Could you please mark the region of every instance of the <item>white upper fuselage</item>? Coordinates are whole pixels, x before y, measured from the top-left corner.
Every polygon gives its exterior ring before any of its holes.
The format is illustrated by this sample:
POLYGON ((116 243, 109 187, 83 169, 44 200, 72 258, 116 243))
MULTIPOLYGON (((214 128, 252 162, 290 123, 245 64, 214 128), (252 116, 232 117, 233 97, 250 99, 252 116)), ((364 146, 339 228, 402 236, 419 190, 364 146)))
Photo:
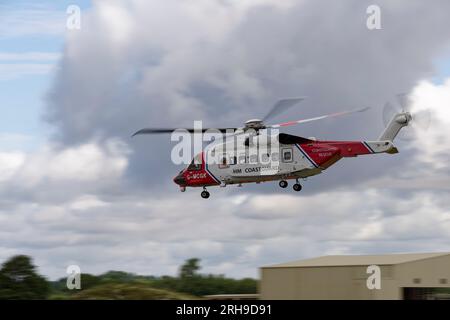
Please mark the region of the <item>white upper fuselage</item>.
POLYGON ((322 172, 297 144, 283 144, 278 142, 277 136, 257 135, 258 136, 245 137, 231 141, 216 144, 208 146, 204 151, 204 160, 206 164, 206 168, 209 173, 222 183, 229 184, 249 182, 256 182, 274 180, 282 178, 306 177, 322 172))

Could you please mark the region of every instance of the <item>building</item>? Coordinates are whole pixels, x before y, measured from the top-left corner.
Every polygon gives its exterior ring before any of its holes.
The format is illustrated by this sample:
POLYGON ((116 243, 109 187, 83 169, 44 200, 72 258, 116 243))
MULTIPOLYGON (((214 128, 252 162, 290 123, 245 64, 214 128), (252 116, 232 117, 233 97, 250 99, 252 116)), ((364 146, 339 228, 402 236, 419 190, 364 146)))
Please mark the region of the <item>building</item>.
POLYGON ((260 296, 262 300, 283 299, 295 300, 312 299, 368 299, 445 299, 450 298, 450 252, 445 253, 427 253, 409 254, 326 256, 263 267, 261 269, 260 296), (368 289, 368 277, 373 284, 373 277, 377 276, 379 270, 381 289, 368 289), (378 266, 376 273, 368 273, 368 266, 378 266))

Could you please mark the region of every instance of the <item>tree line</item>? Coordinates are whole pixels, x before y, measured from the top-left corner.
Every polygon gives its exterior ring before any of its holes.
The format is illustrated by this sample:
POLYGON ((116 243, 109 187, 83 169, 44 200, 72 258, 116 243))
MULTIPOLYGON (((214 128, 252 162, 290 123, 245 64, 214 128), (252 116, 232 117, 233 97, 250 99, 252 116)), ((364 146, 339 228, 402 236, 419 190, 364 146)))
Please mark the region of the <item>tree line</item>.
POLYGON ((0 299, 91 299, 116 298, 112 292, 120 292, 120 299, 160 299, 193 298, 216 294, 244 294, 257 292, 257 281, 251 278, 239 279, 228 278, 223 275, 203 274, 199 272, 201 268, 200 259, 196 258, 187 259, 179 269, 178 276, 144 276, 121 271, 109 271, 100 275, 94 275, 85 273, 81 273, 81 290, 68 290, 67 285, 67 278, 62 278, 56 281, 49 281, 43 276, 39 274, 30 256, 20 255, 11 258, 4 262, 0 271, 0 299))

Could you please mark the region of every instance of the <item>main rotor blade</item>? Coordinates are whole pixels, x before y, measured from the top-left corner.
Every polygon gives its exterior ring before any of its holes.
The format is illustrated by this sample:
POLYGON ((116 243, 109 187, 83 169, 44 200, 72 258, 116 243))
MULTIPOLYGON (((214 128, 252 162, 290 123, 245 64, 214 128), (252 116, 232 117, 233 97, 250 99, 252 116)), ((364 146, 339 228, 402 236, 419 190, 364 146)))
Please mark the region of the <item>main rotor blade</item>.
POLYGON ((363 112, 369 109, 369 107, 366 107, 366 108, 354 110, 346 111, 330 114, 320 116, 311 118, 294 121, 291 121, 283 123, 271 125, 267 126, 267 128, 276 128, 290 126, 314 121, 319 120, 323 120, 321 119, 336 117, 350 114, 358 112, 363 112))
POLYGON ((134 133, 132 136, 133 137, 137 135, 150 134, 165 134, 169 133, 170 134, 175 131, 178 130, 183 130, 188 132, 189 133, 204 133, 209 130, 215 130, 220 132, 224 134, 227 133, 234 133, 234 131, 238 129, 236 128, 204 128, 200 129, 186 128, 144 128, 134 133))
POLYGON ((291 98, 279 100, 272 108, 263 119, 262 121, 265 122, 265 121, 274 117, 284 112, 301 101, 305 99, 305 97, 299 97, 297 98, 291 98))

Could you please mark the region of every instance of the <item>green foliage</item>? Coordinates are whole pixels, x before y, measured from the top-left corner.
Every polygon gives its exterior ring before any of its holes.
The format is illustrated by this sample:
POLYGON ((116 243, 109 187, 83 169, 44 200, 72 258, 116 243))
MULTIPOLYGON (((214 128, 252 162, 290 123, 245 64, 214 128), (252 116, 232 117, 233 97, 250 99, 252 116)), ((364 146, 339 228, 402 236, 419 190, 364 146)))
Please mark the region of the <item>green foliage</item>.
POLYGON ((131 273, 129 273, 121 271, 108 271, 99 277, 102 282, 128 282, 133 281, 135 280, 137 276, 131 273))
MULTIPOLYGON (((88 289, 79 291, 76 293, 70 296, 70 299, 81 300, 164 300, 180 300, 193 299, 194 297, 187 295, 160 289, 153 288, 148 285, 140 283, 111 283, 109 284, 104 284, 88 289)), ((55 297, 56 300, 59 297, 55 297)))
MULTIPOLYGON (((61 278, 61 279, 57 281, 51 282, 51 286, 53 295, 63 295, 63 296, 74 293, 77 290, 69 290, 67 287, 67 278, 61 278)), ((97 276, 85 273, 80 274, 81 279, 82 289, 89 289, 103 283, 103 280, 101 276, 97 276)))
POLYGON ((215 294, 241 294, 257 292, 257 281, 253 279, 246 279, 238 280, 227 278, 221 275, 206 275, 198 273, 200 269, 200 260, 196 258, 189 259, 181 266, 178 277, 164 276, 160 277, 148 276, 142 276, 120 271, 109 271, 101 275, 81 274, 81 290, 68 290, 66 284, 67 278, 62 278, 58 281, 48 282, 42 277, 37 274, 30 258, 26 256, 15 256, 5 263, 0 272, 0 299, 44 299, 48 297, 52 299, 176 299, 191 299, 195 296, 198 297, 215 294))
POLYGON ((200 259, 196 258, 190 258, 181 267, 179 277, 171 277, 165 276, 153 280, 151 285, 157 288, 162 288, 179 292, 187 293, 198 296, 217 294, 251 294, 257 292, 257 281, 249 278, 238 280, 227 278, 221 275, 202 275, 197 273, 200 268, 200 259))
POLYGON ((247 278, 240 280, 226 278, 222 276, 212 275, 196 275, 188 278, 174 277, 167 277, 167 276, 154 280, 151 284, 153 287, 160 288, 187 293, 197 296, 211 295, 216 294, 251 294, 257 292, 257 281, 253 279, 247 278))
POLYGON ((15 300, 24 299, 28 300, 39 299, 46 299, 50 292, 50 288, 48 283, 45 278, 44 278, 37 273, 30 257, 23 255, 19 255, 13 257, 4 263, 0 272, 0 299, 8 299, 15 300))
POLYGON ((192 258, 190 259, 189 259, 181 266, 180 271, 180 278, 185 279, 187 278, 191 278, 197 275, 197 271, 200 270, 200 264, 199 266, 200 260, 197 258, 192 258))
MULTIPOLYGON (((227 278, 221 275, 204 275, 197 273, 200 268, 200 259, 193 258, 187 260, 180 268, 179 277, 164 276, 160 277, 144 276, 140 276, 129 273, 118 271, 109 271, 101 275, 97 276, 86 274, 81 274, 81 281, 82 293, 92 288, 96 290, 97 286, 126 284, 139 287, 139 285, 149 288, 153 288, 167 290, 171 292, 179 292, 195 296, 200 296, 216 294, 249 294, 257 292, 257 281, 249 278, 238 280, 227 278)), ((84 297, 79 290, 68 290, 66 287, 66 277, 53 284, 53 294, 52 298, 56 299, 65 298, 71 298, 74 294, 78 297, 84 297)), ((91 296, 97 291, 89 291, 91 296)))

